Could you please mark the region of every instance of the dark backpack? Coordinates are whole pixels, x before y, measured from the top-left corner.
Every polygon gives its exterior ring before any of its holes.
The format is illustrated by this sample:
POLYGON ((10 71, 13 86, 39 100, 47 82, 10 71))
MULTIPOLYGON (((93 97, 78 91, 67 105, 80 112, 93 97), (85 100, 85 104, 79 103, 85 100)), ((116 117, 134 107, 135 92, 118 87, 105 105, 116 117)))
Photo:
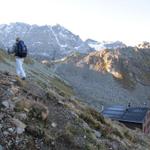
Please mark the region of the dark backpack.
POLYGON ((16 56, 21 57, 19 58, 23 58, 27 56, 27 47, 22 40, 18 42, 17 45, 17 49, 16 56))

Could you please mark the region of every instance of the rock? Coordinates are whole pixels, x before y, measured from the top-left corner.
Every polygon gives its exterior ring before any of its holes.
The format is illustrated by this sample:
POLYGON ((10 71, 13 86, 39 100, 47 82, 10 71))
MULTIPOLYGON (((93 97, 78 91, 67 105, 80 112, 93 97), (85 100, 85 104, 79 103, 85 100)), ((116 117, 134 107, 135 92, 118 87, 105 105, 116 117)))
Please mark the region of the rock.
POLYGON ((26 108, 24 108, 24 111, 29 112, 30 110, 26 108))
POLYGON ((54 129, 57 125, 57 124, 53 122, 51 125, 54 129))
POLYGON ((4 101, 3 100, 2 105, 8 109, 8 108, 13 109, 14 109, 15 106, 13 102, 9 100, 5 100, 7 101, 4 101))
POLYGON ((12 86, 11 89, 11 91, 13 94, 14 95, 18 93, 19 89, 18 87, 12 86))
POLYGON ((9 108, 10 106, 8 101, 3 101, 2 104, 4 107, 9 108))
POLYGON ((6 131, 5 131, 2 133, 6 136, 10 133, 6 131))
POLYGON ((15 93, 10 89, 7 90, 9 96, 13 96, 15 93))
POLYGON ((15 117, 20 120, 22 121, 27 119, 27 114, 25 113, 18 113, 18 115, 17 113, 15 117))
POLYGON ((96 137, 99 138, 101 137, 101 133, 95 130, 92 131, 94 132, 96 137))
POLYGON ((12 133, 13 131, 14 133, 14 129, 12 128, 8 128, 8 131, 12 133))
POLYGON ((87 138, 85 134, 84 137, 85 140, 87 138))
POLYGON ((13 121, 13 125, 14 123, 16 127, 16 131, 18 134, 22 134, 25 130, 26 126, 24 123, 17 119, 13 118, 12 123, 13 121))
POLYGON ((19 97, 14 97, 13 96, 12 101, 18 102, 20 99, 19 97))
POLYGON ((83 122, 83 127, 89 129, 89 125, 85 122, 83 122))
POLYGON ((34 125, 28 125, 25 130, 26 132, 35 137, 39 137, 43 136, 43 132, 42 131, 38 126, 34 125))
POLYGON ((112 149, 116 149, 115 150, 119 149, 119 144, 117 142, 113 142, 112 145, 112 149))
POLYGON ((79 116, 73 111, 71 111, 71 113, 74 117, 79 118, 79 116))
POLYGON ((17 81, 14 79, 10 80, 14 83, 17 81))
POLYGON ((65 103, 63 101, 59 100, 58 103, 59 104, 64 105, 65 103))
POLYGON ((24 128, 17 127, 16 131, 18 135, 19 134, 21 134, 26 130, 24 128))
POLYGON ((17 119, 13 118, 13 123, 18 127, 25 128, 26 126, 24 123, 17 119))

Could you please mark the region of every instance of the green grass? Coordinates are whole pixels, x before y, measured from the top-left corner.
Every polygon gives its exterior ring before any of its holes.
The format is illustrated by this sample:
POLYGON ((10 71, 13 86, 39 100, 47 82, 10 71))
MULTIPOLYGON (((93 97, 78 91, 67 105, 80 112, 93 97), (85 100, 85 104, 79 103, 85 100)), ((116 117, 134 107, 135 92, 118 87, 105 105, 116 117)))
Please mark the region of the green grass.
POLYGON ((30 57, 29 56, 25 58, 24 62, 27 64, 34 64, 34 60, 30 57))
MULTIPOLYGON (((96 148, 97 148, 97 144, 96 139, 94 135, 91 130, 87 128, 83 128, 82 123, 80 122, 76 122, 73 124, 68 124, 65 129, 66 136, 67 134, 69 138, 72 139, 72 142, 78 140, 79 136, 81 139, 85 137, 85 139, 83 143, 82 142, 82 147, 85 147, 83 148, 88 149, 93 148, 93 150, 96 148)), ((81 144, 80 142, 79 146, 81 144)))
POLYGON ((74 95, 74 93, 71 87, 66 84, 64 84, 66 83, 57 78, 53 78, 55 79, 52 79, 52 85, 54 85, 59 94, 65 96, 65 97, 69 96, 69 97, 73 95, 74 95))
POLYGON ((1 49, 0 50, 0 60, 1 62, 5 62, 7 59, 11 61, 14 61, 14 56, 12 55, 10 55, 5 51, 1 49))

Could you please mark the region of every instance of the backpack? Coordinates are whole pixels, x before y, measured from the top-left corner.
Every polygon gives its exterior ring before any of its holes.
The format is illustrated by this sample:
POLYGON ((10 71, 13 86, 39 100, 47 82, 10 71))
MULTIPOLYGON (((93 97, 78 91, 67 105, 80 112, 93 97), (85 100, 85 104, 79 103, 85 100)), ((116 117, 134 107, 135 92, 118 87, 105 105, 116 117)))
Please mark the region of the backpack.
POLYGON ((23 58, 27 56, 27 47, 22 40, 18 42, 17 45, 17 49, 16 56, 21 57, 19 58, 23 58))

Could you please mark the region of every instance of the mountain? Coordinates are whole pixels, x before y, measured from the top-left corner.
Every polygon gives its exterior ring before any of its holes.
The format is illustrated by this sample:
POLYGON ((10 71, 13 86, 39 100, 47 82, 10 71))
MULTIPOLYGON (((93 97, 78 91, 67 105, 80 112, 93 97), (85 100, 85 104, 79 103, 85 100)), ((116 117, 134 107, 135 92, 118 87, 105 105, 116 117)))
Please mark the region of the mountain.
POLYGON ((16 37, 18 37, 18 36, 25 41, 28 47, 30 54, 35 57, 41 59, 42 57, 50 59, 60 58, 70 54, 73 52, 78 52, 83 54, 91 51, 94 50, 85 43, 87 42, 82 41, 80 37, 79 36, 74 34, 65 28, 57 24, 57 25, 52 26, 44 25, 46 26, 31 25, 23 23, 12 23, 8 25, 4 24, 0 26, 0 42, 6 47, 11 47, 15 41, 16 37))
POLYGON ((98 110, 101 110, 102 105, 107 106, 116 104, 117 105, 127 105, 129 102, 136 106, 143 106, 145 102, 149 107, 150 105, 150 67, 149 69, 150 63, 150 50, 149 48, 125 47, 127 48, 113 49, 115 50, 109 49, 98 51, 92 52, 86 56, 79 56, 73 57, 66 59, 58 64, 54 65, 55 72, 70 83, 75 89, 77 94, 85 101, 98 110))
POLYGON ((95 48, 93 49, 100 51, 98 50, 109 49, 124 48, 127 46, 123 43, 119 41, 111 42, 113 41, 108 41, 98 42, 94 40, 90 39, 88 39, 85 41, 91 48, 95 48))
POLYGON ((73 34, 73 33, 62 26, 58 24, 53 26, 47 25, 42 26, 25 24, 26 23, 21 23, 17 22, 19 23, 12 23, 8 25, 6 24, 1 24, 0 27, 0 47, 3 48, 11 47, 15 41, 16 37, 18 37, 18 36, 25 41, 28 47, 29 51, 32 56, 41 60, 44 59, 57 59, 62 58, 71 54, 75 52, 78 52, 82 54, 86 54, 92 51, 105 49, 109 49, 122 48, 127 46, 123 43, 119 41, 111 42, 106 41, 100 42, 90 39, 88 39, 84 41, 77 35, 73 34))
POLYGON ((81 101, 75 94, 71 86, 59 76, 54 73, 52 69, 30 58, 26 58, 24 66, 27 73, 27 78, 24 82, 18 78, 15 73, 15 60, 13 56, 8 56, 4 50, 0 50, 0 149, 4 149, 25 150, 29 149, 34 150, 74 150, 106 150, 110 149, 115 150, 130 150, 128 149, 137 150, 149 150, 150 144, 150 137, 142 133, 138 130, 130 130, 122 124, 106 119, 98 112, 81 101))

